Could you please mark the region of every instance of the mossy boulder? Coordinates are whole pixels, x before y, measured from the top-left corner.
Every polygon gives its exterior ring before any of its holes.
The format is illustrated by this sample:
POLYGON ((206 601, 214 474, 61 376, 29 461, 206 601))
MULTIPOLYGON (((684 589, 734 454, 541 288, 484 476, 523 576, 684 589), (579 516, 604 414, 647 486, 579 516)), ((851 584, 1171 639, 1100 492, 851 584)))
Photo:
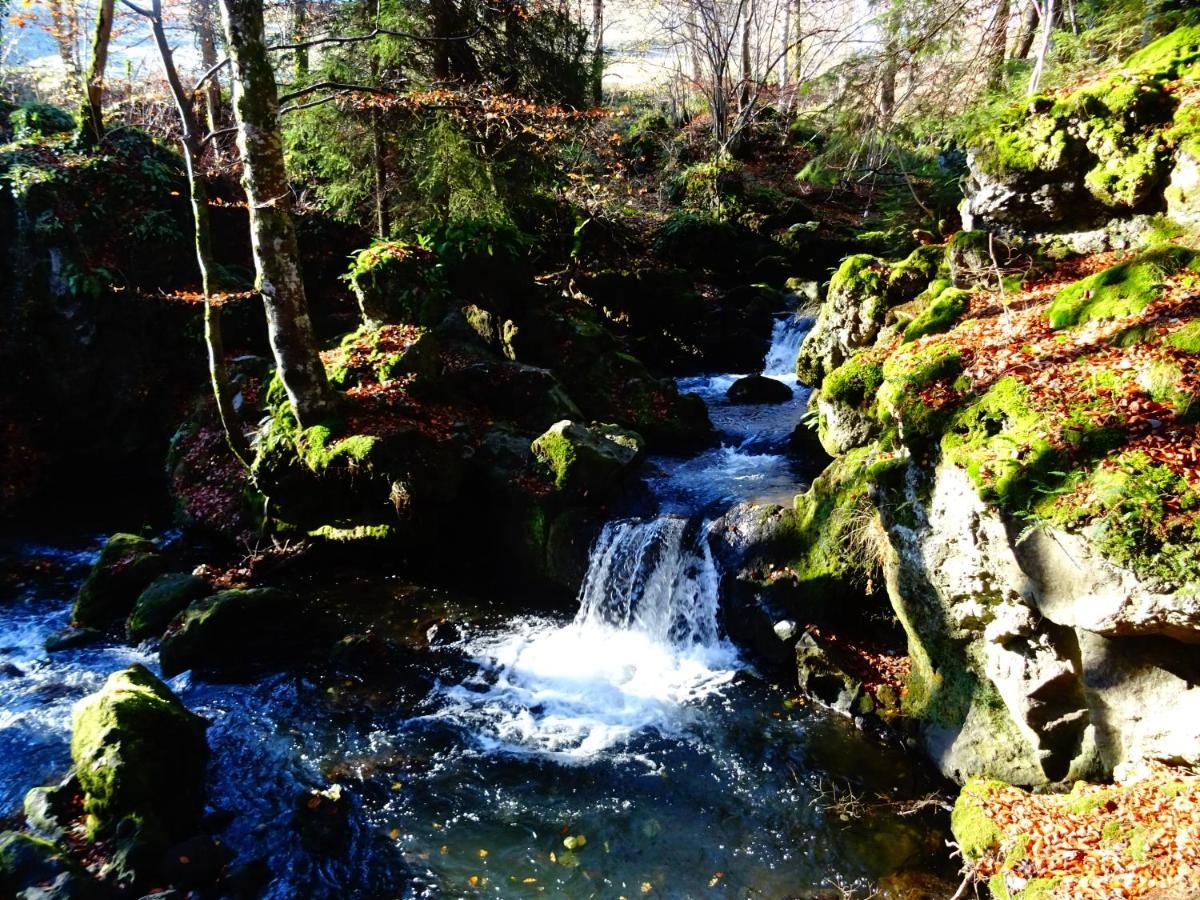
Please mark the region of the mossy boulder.
POLYGON ((643 453, 644 442, 638 434, 614 426, 599 424, 588 426, 565 420, 555 424, 531 444, 532 454, 553 479, 557 490, 573 493, 584 494, 611 489, 643 453))
POLYGON ((396 322, 429 326, 436 325, 445 314, 447 307, 447 293, 430 251, 422 247, 398 241, 379 241, 355 255, 348 277, 352 289, 357 299, 364 324, 373 328, 396 322))
POLYGON ((274 661, 292 645, 294 620, 296 608, 294 599, 285 592, 272 588, 227 589, 193 602, 171 622, 160 643, 160 663, 164 675, 169 677, 191 669, 207 673, 237 672, 274 661))
POLYGON ((173 618, 193 601, 210 593, 206 580, 188 573, 169 573, 158 577, 147 586, 138 597, 133 609, 126 622, 126 633, 130 640, 136 642, 161 634, 173 618))
POLYGON ((998 789, 1004 787, 1003 782, 982 778, 973 778, 963 786, 955 802, 951 817, 951 829, 964 860, 969 863, 976 863, 986 855, 999 849, 1003 836, 1001 829, 988 814, 985 801, 998 789))
POLYGON ((6 832, 0 835, 0 894, 19 900, 83 900, 100 896, 100 892, 84 868, 76 862, 58 845, 46 839, 22 833, 6 832))
POLYGON ((922 312, 913 318, 904 329, 904 342, 910 342, 928 335, 950 331, 968 309, 970 292, 951 287, 942 292, 926 306, 922 312))
POLYGON ((12 111, 8 117, 14 139, 19 140, 31 137, 61 134, 73 131, 76 126, 75 118, 67 111, 51 105, 39 103, 27 103, 12 111))
POLYGON ((205 774, 208 757, 204 720, 190 712, 160 680, 139 664, 110 676, 101 690, 81 700, 73 711, 71 757, 83 792, 89 837, 115 836, 122 821, 136 819, 150 830, 173 839, 184 838, 198 829, 204 803, 205 774))
POLYGON ((135 535, 118 533, 109 538, 76 596, 72 610, 72 622, 80 626, 102 627, 128 614, 141 591, 163 570, 165 564, 153 541, 135 535))
POLYGON ((796 365, 797 375, 802 383, 812 386, 819 385, 825 376, 841 365, 857 350, 868 346, 874 342, 883 324, 888 306, 888 278, 891 270, 888 263, 870 255, 858 254, 845 259, 831 280, 827 299, 822 306, 815 324, 801 346, 796 365))
POLYGON ((1161 290, 1167 278, 1185 270, 1195 272, 1200 271, 1200 254, 1183 247, 1172 245, 1163 245, 1150 249, 1127 261, 1089 276, 1062 289, 1046 312, 1053 328, 1063 328, 1098 319, 1120 319, 1138 313, 1151 303, 1161 290))

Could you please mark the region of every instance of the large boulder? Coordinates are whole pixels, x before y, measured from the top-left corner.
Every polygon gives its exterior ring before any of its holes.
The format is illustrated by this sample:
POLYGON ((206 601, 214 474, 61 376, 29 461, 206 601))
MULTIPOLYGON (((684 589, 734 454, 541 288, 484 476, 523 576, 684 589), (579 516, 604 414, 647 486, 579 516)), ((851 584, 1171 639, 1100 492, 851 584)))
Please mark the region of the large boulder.
POLYGON ((130 534, 118 533, 109 538, 75 598, 72 610, 72 620, 75 625, 102 627, 128 614, 140 593, 164 569, 164 562, 153 541, 130 534))
POLYGON ((272 587, 225 590, 193 602, 171 622, 160 644, 160 663, 164 675, 169 677, 191 669, 207 673, 242 671, 275 660, 293 644, 295 603, 290 595, 272 587))
POLYGON ((822 306, 815 324, 801 346, 796 369, 800 381, 810 386, 819 386, 824 377, 847 361, 855 351, 873 344, 884 322, 887 308, 889 265, 876 257, 861 254, 846 258, 830 282, 827 300, 822 306))
POLYGON ((205 580, 189 573, 168 573, 155 579, 139 595, 126 623, 126 631, 130 640, 136 642, 161 634, 173 618, 193 601, 211 592, 205 580))
POLYGON ((643 451, 644 442, 638 434, 611 425, 595 424, 588 426, 567 420, 555 424, 530 444, 533 455, 551 476, 557 489, 571 493, 584 494, 611 489, 639 458, 643 451))
POLYGON ((83 793, 89 837, 113 837, 131 829, 166 840, 186 837, 197 831, 204 806, 204 789, 208 750, 205 738, 206 721, 190 712, 161 681, 139 664, 110 676, 101 690, 79 701, 73 712, 71 748, 72 761, 83 793))
POLYGON ((793 390, 781 381, 761 375, 751 375, 739 379, 732 384, 726 394, 731 403, 748 404, 774 404, 790 402, 795 396, 793 390))

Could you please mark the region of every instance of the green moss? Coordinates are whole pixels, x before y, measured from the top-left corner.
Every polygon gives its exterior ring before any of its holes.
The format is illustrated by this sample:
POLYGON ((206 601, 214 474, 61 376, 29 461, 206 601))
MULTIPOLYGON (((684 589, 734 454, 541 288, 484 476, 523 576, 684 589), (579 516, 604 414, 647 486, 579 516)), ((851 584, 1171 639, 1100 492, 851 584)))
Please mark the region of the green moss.
POLYGON ((208 593, 208 584, 202 579, 186 572, 161 575, 141 592, 126 622, 126 631, 129 639, 136 642, 162 633, 172 619, 192 601, 208 593))
POLYGON ((1190 26, 1180 28, 1156 40, 1127 59, 1125 65, 1127 70, 1171 78, 1178 76, 1186 68, 1200 61, 1200 26, 1190 26))
POLYGON ((1062 461, 1060 452, 1051 445, 1051 424, 1030 405, 1027 388, 1015 379, 1007 377, 998 381, 981 397, 955 414, 942 441, 942 449, 948 459, 966 470, 983 499, 1013 510, 1023 509, 1029 504, 1039 475, 1058 468, 1062 461))
POLYGON ((300 458, 309 469, 319 474, 331 469, 354 470, 368 466, 380 443, 378 437, 366 435, 335 436, 340 427, 338 423, 326 423, 312 426, 300 432, 296 440, 296 447, 300 458))
POLYGON ((163 569, 163 562, 153 542, 135 535, 119 533, 110 537, 76 596, 72 611, 72 622, 78 625, 101 627, 127 615, 133 607, 139 594, 163 569))
POLYGON ((1068 528, 1083 529, 1097 548, 1117 564, 1130 568, 1145 578, 1186 585, 1200 582, 1200 497, 1184 477, 1155 462, 1138 450, 1109 455, 1103 462, 1085 473, 1077 491, 1062 498, 1049 498, 1039 506, 1039 513, 1050 521, 1068 528), (1084 498, 1077 506, 1076 496, 1084 498))
POLYGON ((944 253, 943 248, 933 245, 917 247, 908 257, 892 266, 888 274, 888 287, 890 302, 894 304, 913 298, 936 277, 943 265, 944 253))
POLYGON ((311 530, 307 533, 309 537, 316 538, 338 544, 356 544, 382 542, 389 540, 394 536, 395 530, 392 526, 385 524, 376 525, 360 525, 345 527, 330 525, 325 525, 311 530))
POLYGON ((903 440, 910 446, 934 439, 942 433, 949 411, 932 408, 921 399, 920 392, 935 382, 956 377, 962 370, 962 355, 954 344, 943 341, 899 350, 887 359, 883 367, 884 382, 878 394, 879 401, 878 414, 884 423, 891 419, 898 423, 903 440))
POLYGON ((1171 346, 1189 353, 1200 353, 1200 320, 1193 320, 1168 334, 1166 338, 1167 343, 1171 346))
POLYGON ((19 140, 35 136, 53 135, 72 132, 76 126, 76 121, 69 112, 51 105, 39 103, 26 103, 9 114, 9 122, 15 139, 19 140))
POLYGON ((825 377, 821 385, 822 396, 829 400, 856 407, 860 407, 872 399, 883 382, 883 368, 876 358, 876 354, 869 351, 859 353, 825 377))
POLYGON ((173 837, 182 838, 197 826, 202 807, 207 748, 204 736, 205 722, 187 710, 161 681, 140 665, 112 674, 101 690, 79 702, 73 711, 71 755, 83 794, 89 838, 112 833, 119 821, 133 814, 152 821, 173 837))
POLYGON ((1151 303, 1161 289, 1166 278, 1183 270, 1200 271, 1200 254, 1179 246, 1167 245, 1150 249, 1132 259, 1078 281, 1060 291, 1046 312, 1052 326, 1058 329, 1097 319, 1123 318, 1138 313, 1151 303))
POLYGON ((1158 360, 1146 365, 1139 377, 1141 385, 1145 391, 1154 401, 1173 408, 1176 416, 1180 421, 1187 422, 1195 421, 1200 415, 1200 397, 1189 388, 1182 369, 1174 362, 1167 360, 1158 360))
POLYGON ((561 434, 549 432, 538 439, 538 447, 535 452, 549 468, 555 480, 555 486, 561 489, 566 487, 570 479, 572 470, 578 459, 576 445, 561 434))
POLYGON ((946 289, 907 326, 904 332, 904 341, 909 342, 927 335, 945 332, 951 329, 968 308, 970 295, 968 291, 951 287, 946 289))
POLYGON ((1002 782, 980 778, 972 778, 961 790, 951 814, 951 829, 965 862, 977 862, 985 856, 1000 849, 1003 833, 986 811, 985 804, 993 793, 1007 786, 1002 782))
POLYGON ((1047 104, 1043 98, 1034 98, 1029 105, 1008 109, 973 139, 977 163, 985 171, 996 176, 1058 170, 1064 163, 1070 146, 1064 117, 1041 111, 1047 104))

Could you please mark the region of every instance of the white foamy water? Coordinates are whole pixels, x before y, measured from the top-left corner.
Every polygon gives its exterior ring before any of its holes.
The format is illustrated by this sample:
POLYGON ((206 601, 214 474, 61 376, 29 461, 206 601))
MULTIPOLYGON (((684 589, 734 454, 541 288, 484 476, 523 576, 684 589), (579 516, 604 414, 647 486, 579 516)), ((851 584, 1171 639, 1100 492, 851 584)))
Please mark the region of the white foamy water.
POLYGON ((687 705, 720 690, 734 675, 740 662, 733 647, 719 637, 717 624, 718 574, 703 534, 695 534, 683 518, 665 517, 647 521, 625 520, 608 523, 593 548, 576 620, 566 625, 538 619, 519 620, 507 634, 485 638, 469 647, 481 669, 480 681, 446 689, 447 704, 442 713, 471 727, 487 749, 546 754, 565 759, 584 760, 651 728, 665 734, 676 734, 688 722, 687 705))
POLYGON ((770 347, 764 361, 763 375, 794 383, 796 379, 795 370, 800 347, 813 324, 813 319, 792 314, 776 320, 772 331, 770 347))

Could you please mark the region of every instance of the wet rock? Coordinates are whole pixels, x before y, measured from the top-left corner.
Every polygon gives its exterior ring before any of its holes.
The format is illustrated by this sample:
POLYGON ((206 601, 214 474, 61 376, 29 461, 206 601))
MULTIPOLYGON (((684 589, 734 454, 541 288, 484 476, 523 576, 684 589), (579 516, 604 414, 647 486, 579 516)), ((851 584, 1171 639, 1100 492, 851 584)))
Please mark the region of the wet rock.
POLYGON ((732 403, 751 404, 775 404, 788 402, 795 398, 794 392, 789 386, 775 379, 760 375, 751 375, 739 379, 727 390, 727 397, 732 403))
POLYGON ((165 853, 162 868, 166 881, 181 891, 196 891, 213 886, 219 879, 229 854, 208 835, 199 835, 170 847, 165 853))
POLYGON ((426 639, 429 646, 434 647, 443 647, 457 642, 463 638, 463 632, 460 626, 453 622, 442 620, 429 627, 426 632, 426 639))
POLYGON ((107 541, 91 571, 78 592, 72 610, 72 623, 80 626, 101 627, 128 614, 141 591, 163 570, 164 562, 153 541, 129 534, 114 534, 107 541))
POLYGON ((798 687, 805 693, 822 704, 845 715, 853 714, 857 702, 864 692, 862 684, 837 663, 829 653, 809 634, 802 634, 796 643, 795 652, 798 687))
POLYGON ((0 676, 7 678, 20 678, 25 677, 25 672, 13 663, 5 663, 0 666, 0 676))
POLYGON ((54 843, 45 839, 15 832, 0 833, 0 894, 19 900, 81 900, 98 897, 99 893, 85 870, 68 856, 64 850, 54 843))
POLYGON ((173 573, 160 576, 150 583, 138 597, 126 623, 126 633, 131 641, 137 642, 162 633, 172 619, 191 602, 208 594, 210 590, 206 580, 188 573, 173 573))
POLYGON ((33 788, 24 796, 23 809, 26 821, 31 829, 53 840, 58 840, 65 834, 71 822, 80 813, 78 799, 82 790, 77 778, 73 775, 59 785, 33 788))
POLYGON ((68 626, 49 635, 44 642, 44 646, 47 652, 59 652, 91 645, 103 639, 104 633, 97 628, 68 626))
POLYGON ((641 456, 645 444, 639 434, 611 425, 595 424, 588 426, 567 420, 556 423, 529 446, 533 455, 553 479, 558 490, 579 494, 610 490, 641 456))
POLYGON ((293 826, 306 846, 314 852, 326 855, 334 854, 346 846, 350 837, 350 823, 351 803, 349 797, 340 784, 334 784, 322 790, 312 789, 300 795, 292 821, 293 826))
POLYGON ((161 681, 140 665, 110 675, 103 688, 79 702, 73 712, 71 755, 83 794, 89 837, 115 834, 119 823, 132 819, 151 832, 183 837, 197 829, 202 814, 208 749, 205 738, 206 721, 190 712, 161 681))
POLYGON ((172 621, 162 639, 159 650, 160 662, 164 676, 169 677, 190 669, 207 673, 244 671, 278 659, 293 647, 296 606, 294 598, 275 588, 228 589, 193 602, 172 621))
POLYGON ((828 457, 837 457, 852 449, 869 444, 881 430, 879 422, 860 408, 828 398, 819 391, 815 396, 818 415, 818 441, 828 457))

